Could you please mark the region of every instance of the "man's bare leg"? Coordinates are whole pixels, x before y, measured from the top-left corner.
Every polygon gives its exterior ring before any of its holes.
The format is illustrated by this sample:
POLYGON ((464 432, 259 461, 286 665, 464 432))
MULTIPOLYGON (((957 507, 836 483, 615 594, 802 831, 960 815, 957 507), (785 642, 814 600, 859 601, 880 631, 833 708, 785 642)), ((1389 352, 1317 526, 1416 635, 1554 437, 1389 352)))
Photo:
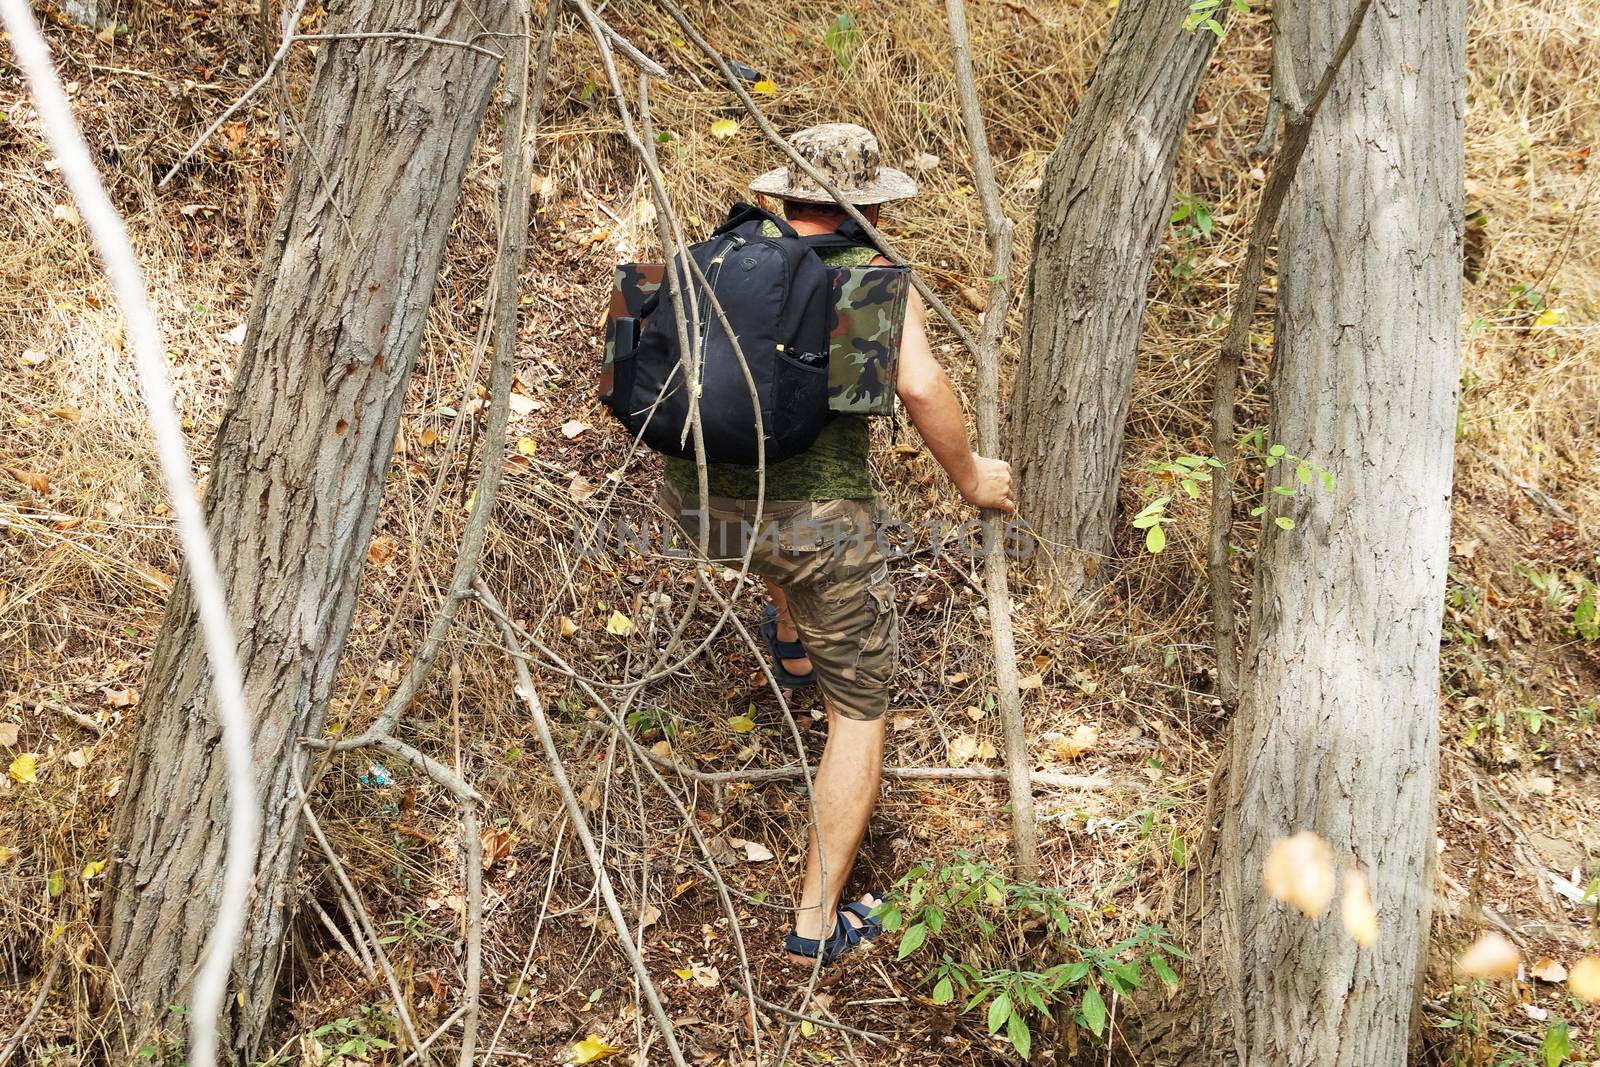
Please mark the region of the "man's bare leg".
MULTIPOLYGON (((811 826, 806 866, 797 901, 796 932, 803 938, 824 939, 832 932, 844 885, 854 864, 879 795, 885 734, 885 719, 857 720, 838 715, 829 707, 829 736, 814 774, 814 791, 821 843, 819 850, 817 825, 811 826), (827 899, 823 899, 823 868, 825 861, 827 899)), ((869 895, 860 899, 873 906, 878 901, 869 895)), ((855 925, 860 925, 854 916, 846 916, 855 925)))
MULTIPOLYGON (((776 636, 779 641, 799 641, 799 635, 790 613, 786 595, 781 587, 770 578, 764 578, 767 590, 776 612, 776 636)), ((801 677, 811 674, 812 666, 809 658, 779 660, 781 664, 790 675, 801 677)))

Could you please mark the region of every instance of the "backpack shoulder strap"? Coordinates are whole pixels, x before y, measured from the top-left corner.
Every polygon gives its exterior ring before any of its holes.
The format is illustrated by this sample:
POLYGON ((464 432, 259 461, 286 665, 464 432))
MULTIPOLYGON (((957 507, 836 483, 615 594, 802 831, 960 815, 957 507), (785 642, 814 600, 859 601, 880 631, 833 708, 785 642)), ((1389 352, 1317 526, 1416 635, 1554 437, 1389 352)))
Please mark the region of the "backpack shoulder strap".
POLYGON ((846 219, 834 232, 799 238, 807 246, 818 252, 856 248, 866 248, 881 256, 883 252, 865 233, 854 219, 846 219))
POLYGON ((782 236, 793 239, 799 236, 787 220, 746 202, 736 202, 731 208, 725 221, 713 231, 713 236, 744 230, 759 230, 762 223, 771 222, 776 226, 782 236))

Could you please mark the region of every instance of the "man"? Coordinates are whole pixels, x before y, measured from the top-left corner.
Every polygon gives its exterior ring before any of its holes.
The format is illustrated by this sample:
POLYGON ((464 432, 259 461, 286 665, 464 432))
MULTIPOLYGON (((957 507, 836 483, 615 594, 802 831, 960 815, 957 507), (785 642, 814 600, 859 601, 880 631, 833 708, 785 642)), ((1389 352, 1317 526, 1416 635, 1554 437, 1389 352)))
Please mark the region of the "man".
MULTIPOLYGON (((814 777, 816 812, 803 879, 797 894, 795 926, 785 945, 798 963, 821 956, 825 964, 882 930, 870 911, 879 901, 870 893, 841 907, 842 894, 879 795, 885 724, 898 646, 894 592, 876 534, 880 514, 871 480, 868 424, 864 416, 838 415, 804 453, 768 466, 759 528, 776 536, 757 537, 750 568, 764 579, 771 600, 762 627, 779 680, 790 686, 818 684, 828 712, 828 738, 814 777)), ((961 408, 928 343, 922 300, 914 290, 908 298, 895 391, 914 425, 963 498, 973 506, 1013 511, 1011 470, 1005 461, 978 456, 970 449, 961 408)), ((790 143, 875 225, 881 204, 914 196, 917 184, 907 174, 880 165, 876 137, 856 124, 827 124, 800 131, 790 143)), ((752 181, 751 191, 779 198, 790 225, 802 236, 834 232, 850 217, 798 168, 779 167, 752 181)), ((730 464, 709 465, 710 545, 742 544, 740 524, 755 520, 756 468, 730 464)), ((663 501, 689 537, 696 537, 699 520, 697 469, 691 460, 668 458, 663 501)), ((889 263, 869 247, 821 253, 829 267, 889 263)))

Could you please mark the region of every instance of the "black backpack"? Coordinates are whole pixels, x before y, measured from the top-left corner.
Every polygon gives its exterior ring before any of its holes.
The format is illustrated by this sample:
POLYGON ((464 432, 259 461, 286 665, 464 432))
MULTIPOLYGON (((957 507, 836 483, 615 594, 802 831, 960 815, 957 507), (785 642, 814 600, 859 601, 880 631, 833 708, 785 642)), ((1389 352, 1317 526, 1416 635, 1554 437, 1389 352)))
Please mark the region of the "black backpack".
MULTIPOLYGON (((686 249, 703 272, 741 349, 759 401, 767 464, 791 457, 810 447, 828 420, 828 347, 834 321, 832 275, 817 254, 819 250, 867 245, 859 230, 847 225, 838 232, 801 238, 786 221, 749 204, 738 203, 709 239, 686 249), (781 236, 765 236, 761 227, 773 222, 781 236)), ((669 285, 665 281, 641 309, 642 327, 631 350, 619 336, 608 405, 629 432, 662 454, 692 459, 695 444, 686 431, 691 388, 684 381, 680 342, 669 285)), ((745 374, 707 292, 693 271, 678 263, 678 277, 685 293, 695 300, 700 332, 699 412, 707 461, 755 465, 758 459, 755 412, 745 374)))

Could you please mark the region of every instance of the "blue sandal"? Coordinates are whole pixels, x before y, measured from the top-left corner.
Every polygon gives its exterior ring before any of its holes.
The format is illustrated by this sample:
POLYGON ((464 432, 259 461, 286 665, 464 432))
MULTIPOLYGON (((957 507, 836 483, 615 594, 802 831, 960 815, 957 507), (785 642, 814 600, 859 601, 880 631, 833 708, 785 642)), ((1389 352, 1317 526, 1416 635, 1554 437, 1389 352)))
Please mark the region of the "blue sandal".
POLYGON ((793 930, 785 938, 785 947, 791 954, 811 958, 821 957, 823 966, 830 965, 842 956, 858 947, 863 941, 872 940, 883 933, 883 926, 871 907, 860 901, 852 901, 840 906, 832 933, 825 939, 804 938, 793 930), (860 926, 853 925, 846 917, 847 912, 862 920, 860 926))
POLYGON ((794 675, 784 668, 782 660, 807 658, 807 653, 799 641, 782 641, 777 638, 775 607, 770 603, 765 606, 759 631, 771 655, 773 675, 780 684, 788 688, 801 688, 815 683, 815 669, 803 675, 794 675))

